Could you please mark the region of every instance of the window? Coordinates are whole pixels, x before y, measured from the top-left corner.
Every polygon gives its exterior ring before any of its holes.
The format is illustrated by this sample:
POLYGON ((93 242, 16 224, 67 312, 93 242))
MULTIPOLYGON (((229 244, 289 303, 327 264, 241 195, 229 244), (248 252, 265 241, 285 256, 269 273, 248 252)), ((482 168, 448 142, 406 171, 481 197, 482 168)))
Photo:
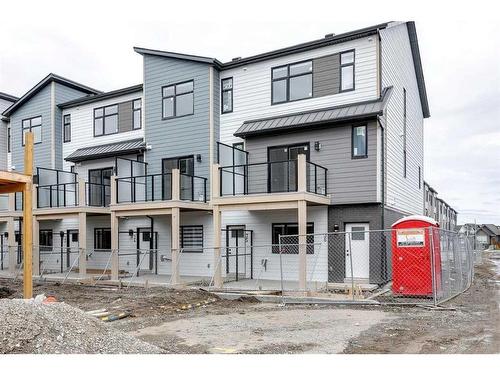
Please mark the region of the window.
POLYGON ((105 135, 114 134, 118 132, 118 105, 112 105, 110 106, 102 107, 94 109, 94 137, 105 135))
POLYGON ((352 126, 352 158, 367 158, 367 125, 362 125, 360 126, 352 126))
POLYGON ((355 90, 355 74, 354 67, 355 55, 354 51, 345 52, 340 54, 340 92, 355 90))
POLYGON ((69 114, 63 116, 63 142, 70 142, 71 140, 71 115, 69 114))
POLYGON ((180 83, 173 85, 162 87, 162 115, 163 119, 186 116, 194 114, 194 81, 191 81, 180 83))
POLYGON ((291 101, 313 97, 312 82, 312 76, 313 72, 312 61, 303 62, 277 67, 272 69, 272 104, 276 104, 291 101))
POLYGON ((22 144, 24 147, 25 143, 25 133, 30 132, 34 133, 34 143, 41 143, 42 141, 41 127, 42 125, 42 116, 38 116, 33 118, 22 120, 22 144))
POLYGON ((183 252, 203 252, 203 225, 187 225, 185 226, 180 226, 180 237, 181 247, 183 250, 183 252))
POLYGON ((353 226, 351 230, 351 240, 354 241, 364 241, 365 239, 365 232, 366 230, 364 226, 353 226))
MULTIPOLYGON (((279 235, 298 235, 298 223, 285 223, 283 224, 272 224, 272 253, 279 254, 280 250, 279 241, 279 235)), ((282 240, 281 250, 283 254, 299 254, 298 240, 298 236, 294 236, 282 240)), ((308 245, 306 250, 307 254, 314 254, 314 236, 311 234, 314 234, 314 223, 311 222, 307 223, 306 233, 311 235, 306 236, 306 243, 312 245, 308 245)))
POLYGON ((233 78, 231 77, 232 78, 227 78, 222 80, 221 82, 222 92, 222 107, 221 111, 224 115, 224 113, 229 113, 233 111, 233 78))
POLYGON ((142 102, 141 98, 133 101, 133 122, 132 127, 134 130, 139 129, 141 128, 142 116, 142 102))
POLYGON ((407 89, 403 88, 403 175, 405 179, 407 176, 407 101, 406 90, 407 89))
POLYGON ((7 139, 8 146, 7 144, 8 148, 8 152, 11 152, 11 129, 12 128, 8 127, 7 131, 7 135, 8 141, 7 139))
POLYGON ((70 171, 71 173, 75 173, 75 165, 71 165, 70 167, 70 171))
POLYGON ((94 231, 94 248, 96 251, 103 250, 111 250, 111 229, 109 228, 95 228, 94 231))
POLYGON ((43 230, 39 230, 39 241, 40 251, 52 251, 53 249, 53 233, 51 229, 41 229, 43 230))

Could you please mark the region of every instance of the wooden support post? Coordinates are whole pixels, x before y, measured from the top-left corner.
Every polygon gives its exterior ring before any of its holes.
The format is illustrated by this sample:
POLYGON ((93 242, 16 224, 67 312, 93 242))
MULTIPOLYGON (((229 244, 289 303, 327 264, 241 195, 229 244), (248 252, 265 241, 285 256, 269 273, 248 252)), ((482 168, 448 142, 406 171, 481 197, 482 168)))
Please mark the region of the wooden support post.
POLYGON ((119 277, 119 258, 118 249, 119 243, 118 245, 119 231, 119 220, 115 212, 112 211, 110 216, 111 224, 111 247, 112 251, 111 256, 111 279, 117 281, 118 281, 119 277))
POLYGON ((297 165, 297 190, 300 192, 306 192, 307 190, 307 174, 306 159, 306 155, 302 154, 298 154, 297 165))
POLYGON ((8 243, 9 263, 9 271, 11 275, 16 275, 16 250, 17 248, 15 238, 15 222, 13 217, 9 217, 7 220, 8 243))
POLYGON ((33 266, 33 275, 37 275, 36 276, 40 275, 40 258, 39 237, 39 222, 36 216, 34 217, 33 218, 33 249, 32 253, 33 253, 32 257, 33 261, 32 260, 33 266))
POLYGON ((172 180, 171 183, 172 195, 171 193, 172 200, 180 200, 180 173, 179 169, 172 169, 171 176, 172 180))
POLYGON ((86 183, 84 179, 80 177, 78 177, 78 206, 82 207, 86 206, 86 183))
POLYGON ((298 201, 298 223, 299 245, 299 289, 306 291, 307 275, 307 248, 306 244, 307 224, 307 206, 306 201, 298 201))
POLYGON ((79 259, 79 275, 82 279, 86 277, 87 263, 86 252, 87 254, 87 218, 85 212, 80 212, 78 215, 78 219, 79 225, 78 229, 79 259))
POLYGON ((110 195, 111 193, 110 200, 110 204, 113 205, 117 203, 117 187, 116 176, 114 175, 111 176, 110 185, 110 195))
MULTIPOLYGON (((33 294, 32 266, 33 228, 33 217, 32 213, 33 209, 32 204, 32 179, 31 181, 24 184, 24 196, 23 219, 23 237, 24 271, 23 275, 24 281, 23 285, 24 297, 26 299, 32 298, 33 294)), ((33 133, 27 132, 25 136, 24 173, 24 174, 32 178, 33 172, 33 133)))
POLYGON ((221 249, 221 212, 218 206, 216 204, 213 208, 213 216, 214 238, 214 270, 213 268, 214 276, 214 284, 215 288, 222 288, 222 274, 221 249))
POLYGON ((210 189, 211 195, 210 193, 211 198, 218 198, 220 195, 220 186, 221 182, 219 176, 219 169, 220 165, 218 164, 213 164, 212 167, 212 175, 210 189))
POLYGON ((172 261, 171 272, 171 284, 175 285, 180 283, 179 267, 180 247, 180 210, 177 206, 172 208, 171 223, 171 257, 172 261))

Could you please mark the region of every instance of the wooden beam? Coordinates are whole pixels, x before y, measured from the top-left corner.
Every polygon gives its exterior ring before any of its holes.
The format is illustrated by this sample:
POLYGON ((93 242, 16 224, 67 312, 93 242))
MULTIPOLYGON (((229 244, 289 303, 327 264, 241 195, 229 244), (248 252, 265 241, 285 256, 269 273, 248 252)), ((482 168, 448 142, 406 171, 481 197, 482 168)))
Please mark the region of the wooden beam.
POLYGON ((14 183, 10 184, 0 185, 0 194, 12 193, 19 192, 23 192, 25 187, 25 183, 14 183))
POLYGON ((25 182, 23 212, 23 251, 24 263, 23 284, 24 298, 29 299, 33 297, 32 261, 33 239, 32 191, 33 159, 33 144, 34 142, 33 133, 27 132, 25 136, 24 170, 24 174, 28 177, 29 182, 25 182))
POLYGON ((33 275, 37 275, 36 276, 40 275, 40 265, 39 232, 39 222, 35 216, 33 218, 33 262, 32 260, 33 268, 33 275))
MULTIPOLYGON (((0 185, 4 182, 10 183, 15 182, 24 183, 28 183, 32 181, 28 175, 15 172, 1 171, 0 172, 0 185)), ((26 148, 25 146, 25 156, 26 154, 26 148)))
POLYGON ((12 276, 16 274, 16 248, 17 250, 15 239, 15 222, 13 217, 9 217, 7 220, 8 243, 9 263, 9 272, 12 276))

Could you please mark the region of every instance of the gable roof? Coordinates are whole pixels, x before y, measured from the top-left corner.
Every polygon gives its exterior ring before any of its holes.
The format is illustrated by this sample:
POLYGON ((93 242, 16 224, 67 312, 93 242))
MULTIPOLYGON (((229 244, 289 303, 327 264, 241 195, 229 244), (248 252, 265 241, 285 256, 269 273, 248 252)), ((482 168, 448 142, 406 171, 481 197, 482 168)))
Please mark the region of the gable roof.
POLYGON ((111 91, 98 94, 94 95, 89 95, 69 101, 62 103, 58 104, 58 107, 63 108, 68 108, 76 106, 83 104, 90 103, 106 99, 109 99, 137 92, 142 91, 143 87, 143 84, 136 85, 111 91))
POLYGON ((353 103, 353 104, 337 106, 296 113, 253 120, 243 122, 239 129, 233 134, 238 137, 245 138, 251 136, 273 133, 284 131, 316 127, 321 125, 339 123, 347 121, 367 119, 372 118, 378 115, 382 115, 389 98, 392 91, 392 87, 384 89, 379 99, 369 101, 353 103))
POLYGON ((2 92, 0 92, 0 99, 6 100, 7 101, 14 102, 18 100, 19 98, 9 94, 2 92))
POLYGON ((98 94, 102 91, 97 90, 76 82, 63 77, 57 75, 53 73, 50 73, 32 88, 27 92, 17 101, 3 112, 3 116, 9 116, 13 113, 26 102, 35 95, 48 84, 52 82, 56 82, 61 84, 81 91, 87 94, 98 94))
POLYGON ((500 236, 500 231, 498 227, 496 225, 492 224, 484 224, 478 229, 486 230, 487 234, 489 232, 490 235, 493 236, 500 236))
POLYGON ((209 64, 213 65, 219 68, 222 68, 223 63, 214 58, 207 57, 195 55, 186 54, 160 50, 150 49, 138 47, 133 47, 134 51, 142 55, 152 55, 190 61, 209 64))

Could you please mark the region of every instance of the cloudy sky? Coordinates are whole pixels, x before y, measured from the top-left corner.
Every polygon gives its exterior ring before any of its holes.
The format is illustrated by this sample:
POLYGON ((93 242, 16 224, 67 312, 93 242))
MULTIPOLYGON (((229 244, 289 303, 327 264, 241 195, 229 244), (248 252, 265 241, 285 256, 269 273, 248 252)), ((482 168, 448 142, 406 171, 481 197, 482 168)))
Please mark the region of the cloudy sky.
POLYGON ((438 191, 440 196, 459 211, 459 222, 500 222, 500 25, 498 13, 489 3, 476 0, 474 9, 465 8, 458 2, 428 1, 411 2, 395 1, 278 1, 153 1, 54 1, 10 1, 1 5, 0 91, 20 96, 50 72, 61 75, 104 91, 125 87, 142 81, 141 57, 132 51, 133 45, 210 56, 225 61, 237 56, 246 56, 322 37, 329 32, 340 33, 392 20, 412 20, 416 22, 432 118, 425 121, 425 179, 438 191))

